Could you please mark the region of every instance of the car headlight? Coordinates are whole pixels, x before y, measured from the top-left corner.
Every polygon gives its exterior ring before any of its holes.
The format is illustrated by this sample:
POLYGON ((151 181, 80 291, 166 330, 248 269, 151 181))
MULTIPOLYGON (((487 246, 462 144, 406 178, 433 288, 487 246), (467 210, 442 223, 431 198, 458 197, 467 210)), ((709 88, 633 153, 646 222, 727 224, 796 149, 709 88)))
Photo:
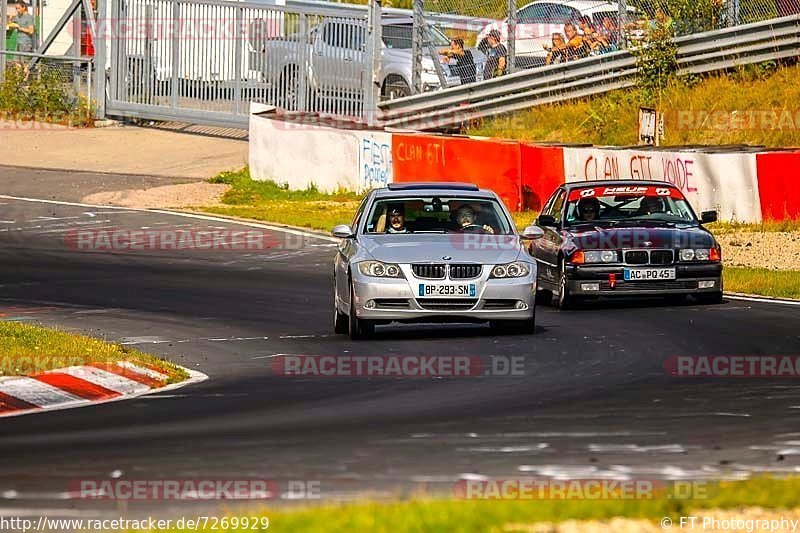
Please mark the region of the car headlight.
POLYGON ((378 261, 365 261, 360 263, 359 264, 359 270, 364 275, 374 277, 397 278, 404 278, 404 276, 398 265, 385 263, 378 261))
POLYGON ((600 251, 584 251, 584 263, 610 263, 618 261, 618 255, 616 251, 612 250, 604 250, 600 251))
POLYGON ((708 249, 702 248, 704 249, 681 249, 679 252, 679 256, 680 260, 685 262, 694 261, 718 261, 722 258, 718 248, 712 248, 708 249))
POLYGON ((490 278, 515 278, 527 276, 530 272, 530 268, 525 262, 512 262, 512 263, 497 265, 491 270, 490 278))

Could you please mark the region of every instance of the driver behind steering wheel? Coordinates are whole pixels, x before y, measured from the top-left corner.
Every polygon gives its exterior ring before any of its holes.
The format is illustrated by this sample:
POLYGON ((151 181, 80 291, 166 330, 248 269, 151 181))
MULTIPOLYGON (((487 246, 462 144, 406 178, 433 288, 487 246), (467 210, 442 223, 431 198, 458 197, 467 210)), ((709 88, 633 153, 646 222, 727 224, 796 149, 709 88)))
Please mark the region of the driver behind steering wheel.
POLYGON ((458 225, 460 232, 469 231, 480 229, 487 233, 493 234, 494 230, 491 226, 487 225, 482 226, 476 223, 476 214, 474 209, 468 205, 463 205, 456 212, 455 219, 458 225))

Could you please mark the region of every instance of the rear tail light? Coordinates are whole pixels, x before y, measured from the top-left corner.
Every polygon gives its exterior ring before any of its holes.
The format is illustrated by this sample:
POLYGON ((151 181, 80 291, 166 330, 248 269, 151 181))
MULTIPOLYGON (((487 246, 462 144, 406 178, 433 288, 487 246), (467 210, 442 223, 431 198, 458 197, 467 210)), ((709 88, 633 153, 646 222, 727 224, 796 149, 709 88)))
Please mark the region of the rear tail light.
POLYGON ((711 248, 709 251, 709 260, 712 261, 720 261, 721 259, 721 251, 719 248, 715 247, 716 248, 711 248))

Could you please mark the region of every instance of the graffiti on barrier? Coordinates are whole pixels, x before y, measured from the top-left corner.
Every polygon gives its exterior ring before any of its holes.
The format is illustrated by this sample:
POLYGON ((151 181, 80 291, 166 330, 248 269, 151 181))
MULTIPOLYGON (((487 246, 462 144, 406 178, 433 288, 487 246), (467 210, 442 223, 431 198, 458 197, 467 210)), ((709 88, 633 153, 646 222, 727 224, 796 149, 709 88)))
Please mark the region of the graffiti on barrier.
POLYGON ((686 193, 697 192, 695 177, 695 162, 693 158, 672 154, 648 154, 644 155, 635 153, 622 156, 618 154, 594 154, 586 156, 583 166, 583 179, 588 181, 597 180, 617 180, 621 179, 665 181, 676 186, 686 193))
POLYGON ((392 154, 390 142, 383 142, 373 138, 365 136, 359 140, 360 145, 358 151, 361 185, 364 190, 367 190, 378 187, 384 187, 392 181, 392 154))

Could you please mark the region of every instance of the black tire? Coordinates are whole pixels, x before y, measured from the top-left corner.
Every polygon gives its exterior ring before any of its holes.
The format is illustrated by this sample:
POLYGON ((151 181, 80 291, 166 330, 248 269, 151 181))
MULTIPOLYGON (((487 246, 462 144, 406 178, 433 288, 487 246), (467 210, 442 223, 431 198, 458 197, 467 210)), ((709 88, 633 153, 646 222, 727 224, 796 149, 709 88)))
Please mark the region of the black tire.
POLYGON ((565 259, 562 259, 560 264, 559 287, 559 291, 558 296, 554 295, 552 300, 553 306, 560 310, 566 310, 574 308, 577 301, 576 297, 570 295, 568 287, 568 281, 566 275, 565 259))
POLYGON ((536 294, 536 305, 550 305, 553 299, 553 292, 547 289, 537 289, 536 294))
POLYGON ((705 305, 712 305, 719 304, 723 303, 723 294, 720 290, 716 292, 700 293, 694 295, 698 302, 705 305))
POLYGON ((348 334, 349 330, 348 317, 345 313, 341 313, 338 308, 336 301, 336 280, 334 277, 334 330, 335 334, 348 334))
POLYGON ((367 320, 360 319, 356 316, 355 307, 354 289, 351 282, 350 287, 350 304, 348 326, 348 332, 351 340, 358 340, 368 338, 374 334, 375 324, 367 320))
POLYGON ((404 79, 395 76, 388 78, 384 85, 384 99, 391 100, 410 96, 412 92, 409 86, 404 79))
POLYGON ((281 107, 288 111, 297 111, 299 96, 299 84, 296 70, 291 67, 287 67, 282 74, 279 80, 278 89, 279 93, 278 98, 281 107))

